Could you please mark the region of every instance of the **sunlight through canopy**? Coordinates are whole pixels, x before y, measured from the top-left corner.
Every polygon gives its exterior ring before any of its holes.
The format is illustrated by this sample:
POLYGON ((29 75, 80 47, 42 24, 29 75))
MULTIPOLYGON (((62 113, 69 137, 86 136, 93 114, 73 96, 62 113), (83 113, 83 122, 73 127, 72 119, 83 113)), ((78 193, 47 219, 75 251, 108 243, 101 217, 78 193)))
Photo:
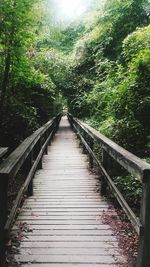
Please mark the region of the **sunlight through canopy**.
POLYGON ((55 2, 57 5, 59 12, 60 17, 63 19, 69 19, 73 20, 75 19, 84 13, 90 5, 92 1, 93 0, 78 0, 74 1, 68 0, 55 0, 55 2))

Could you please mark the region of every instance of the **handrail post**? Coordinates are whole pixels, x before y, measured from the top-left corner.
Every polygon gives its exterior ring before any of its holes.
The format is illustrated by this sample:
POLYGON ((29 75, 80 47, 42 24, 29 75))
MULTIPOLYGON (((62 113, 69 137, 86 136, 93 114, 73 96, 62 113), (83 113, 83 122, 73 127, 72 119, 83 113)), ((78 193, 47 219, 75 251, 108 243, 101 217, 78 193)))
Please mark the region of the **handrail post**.
POLYGON ((50 128, 53 126, 51 126, 48 131, 49 140, 48 145, 49 147, 51 145, 52 139, 52 134, 53 130, 50 128))
POLYGON ((68 119, 72 130, 74 128, 73 125, 73 116, 72 118, 71 114, 68 113, 68 115, 67 113, 68 119))
MULTIPOLYGON (((89 163, 91 170, 93 167, 93 162, 94 164, 93 159, 93 158, 89 153, 89 163)), ((92 151, 93 151, 94 145, 93 139, 90 138, 89 145, 92 151)))
POLYGON ((149 267, 150 265, 150 171, 145 171, 143 177, 143 189, 142 198, 141 213, 140 217, 143 228, 140 233, 139 240, 139 246, 137 262, 137 267, 149 267))
MULTIPOLYGON (((28 186, 27 194, 28 196, 32 196, 33 194, 33 180, 32 178, 28 186)), ((32 168, 33 162, 33 151, 32 151, 29 156, 28 161, 28 171, 32 168)))
POLYGON ((7 198, 8 184, 8 176, 3 174, 0 174, 0 266, 4 266, 5 258, 5 233, 4 229, 7 218, 8 206, 7 208, 8 202, 7 198))
MULTIPOLYGON (((85 145, 83 145, 83 154, 86 154, 87 152, 85 145)), ((84 140, 86 141, 86 133, 87 132, 83 131, 83 135, 82 135, 84 140)))
MULTIPOLYGON (((107 170, 108 164, 108 156, 106 151, 102 148, 102 164, 105 170, 107 170)), ((101 186, 101 192, 102 196, 105 196, 107 192, 107 183, 104 177, 102 177, 101 186)))
MULTIPOLYGON (((45 136, 45 141, 48 139, 49 135, 48 131, 46 131, 45 136)), ((45 153, 47 156, 48 153, 48 143, 45 149, 45 153)))
MULTIPOLYGON (((38 153, 40 153, 42 147, 41 138, 38 143, 38 153)), ((37 169, 42 169, 43 165, 42 164, 42 158, 41 158, 38 164, 37 169)))

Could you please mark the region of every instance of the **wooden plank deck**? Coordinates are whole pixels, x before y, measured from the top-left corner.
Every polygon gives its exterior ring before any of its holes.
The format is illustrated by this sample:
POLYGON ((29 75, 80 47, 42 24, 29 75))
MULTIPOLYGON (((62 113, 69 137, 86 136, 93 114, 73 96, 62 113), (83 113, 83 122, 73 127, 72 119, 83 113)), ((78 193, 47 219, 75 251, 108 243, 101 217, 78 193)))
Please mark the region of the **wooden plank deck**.
POLYGON ((70 267, 74 266, 81 267, 110 267, 123 266, 124 258, 119 248, 117 239, 114 235, 109 225, 105 224, 102 219, 103 212, 110 212, 109 205, 106 200, 101 197, 97 189, 99 182, 96 176, 88 170, 87 156, 83 154, 80 149, 75 135, 70 128, 67 120, 64 116, 61 121, 60 127, 49 150, 48 154, 43 157, 43 169, 38 171, 35 176, 34 183, 34 195, 25 200, 23 207, 12 230, 12 234, 16 236, 22 236, 20 244, 14 257, 16 261, 23 267, 70 267))

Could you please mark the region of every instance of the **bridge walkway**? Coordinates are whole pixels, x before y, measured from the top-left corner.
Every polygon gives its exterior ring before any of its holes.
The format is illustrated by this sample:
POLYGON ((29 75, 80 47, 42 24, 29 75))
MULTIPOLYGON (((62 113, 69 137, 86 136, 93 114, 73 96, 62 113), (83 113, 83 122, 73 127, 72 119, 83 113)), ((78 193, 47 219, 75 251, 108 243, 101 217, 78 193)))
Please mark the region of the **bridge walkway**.
MULTIPOLYGON (((111 267, 124 266, 125 259, 119 247, 118 241, 111 228, 103 219, 103 214, 110 213, 110 204, 104 198, 100 196, 99 190, 99 182, 98 177, 89 171, 87 156, 83 154, 80 148, 75 134, 70 127, 67 118, 63 117, 61 121, 59 129, 55 136, 53 141, 48 150, 48 154, 43 156, 43 168, 36 172, 34 180, 34 192, 33 196, 26 199, 18 217, 12 230, 12 234, 18 241, 18 246, 14 253, 15 264, 24 267, 70 267, 74 266, 81 267, 111 267)), ((115 213, 115 210, 111 211, 115 213)))

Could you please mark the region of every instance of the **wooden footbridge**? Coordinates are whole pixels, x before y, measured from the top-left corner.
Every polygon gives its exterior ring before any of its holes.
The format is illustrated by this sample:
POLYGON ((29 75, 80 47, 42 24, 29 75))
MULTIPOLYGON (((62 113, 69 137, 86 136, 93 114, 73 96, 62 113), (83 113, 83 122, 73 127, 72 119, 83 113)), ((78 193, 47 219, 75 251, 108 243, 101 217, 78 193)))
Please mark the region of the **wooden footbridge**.
POLYGON ((6 244, 11 236, 16 239, 17 245, 12 251, 13 255, 7 266, 36 267, 71 267, 75 266, 80 267, 107 267, 128 266, 127 260, 119 247, 118 240, 110 226, 103 218, 103 214, 115 213, 115 209, 110 209, 110 205, 104 195, 107 195, 107 187, 109 187, 126 214, 139 236, 139 247, 136 267, 150 267, 150 165, 144 162, 132 154, 122 148, 84 123, 76 119, 69 115, 69 123, 67 117, 61 117, 59 114, 56 118, 50 121, 28 138, 13 152, 8 157, 0 166, 0 266, 6 266, 6 244), (136 217, 113 182, 111 178, 112 171, 117 171, 117 167, 116 163, 131 173, 139 177, 143 183, 143 193, 140 218, 136 217), (7 212, 7 193, 9 181, 16 176, 21 168, 26 175, 26 179, 19 192, 9 216, 7 212), (91 168, 96 165, 99 170, 99 175, 92 173, 89 168, 89 163, 91 168), (89 156, 89 161, 87 155, 83 152, 88 152, 89 156))

